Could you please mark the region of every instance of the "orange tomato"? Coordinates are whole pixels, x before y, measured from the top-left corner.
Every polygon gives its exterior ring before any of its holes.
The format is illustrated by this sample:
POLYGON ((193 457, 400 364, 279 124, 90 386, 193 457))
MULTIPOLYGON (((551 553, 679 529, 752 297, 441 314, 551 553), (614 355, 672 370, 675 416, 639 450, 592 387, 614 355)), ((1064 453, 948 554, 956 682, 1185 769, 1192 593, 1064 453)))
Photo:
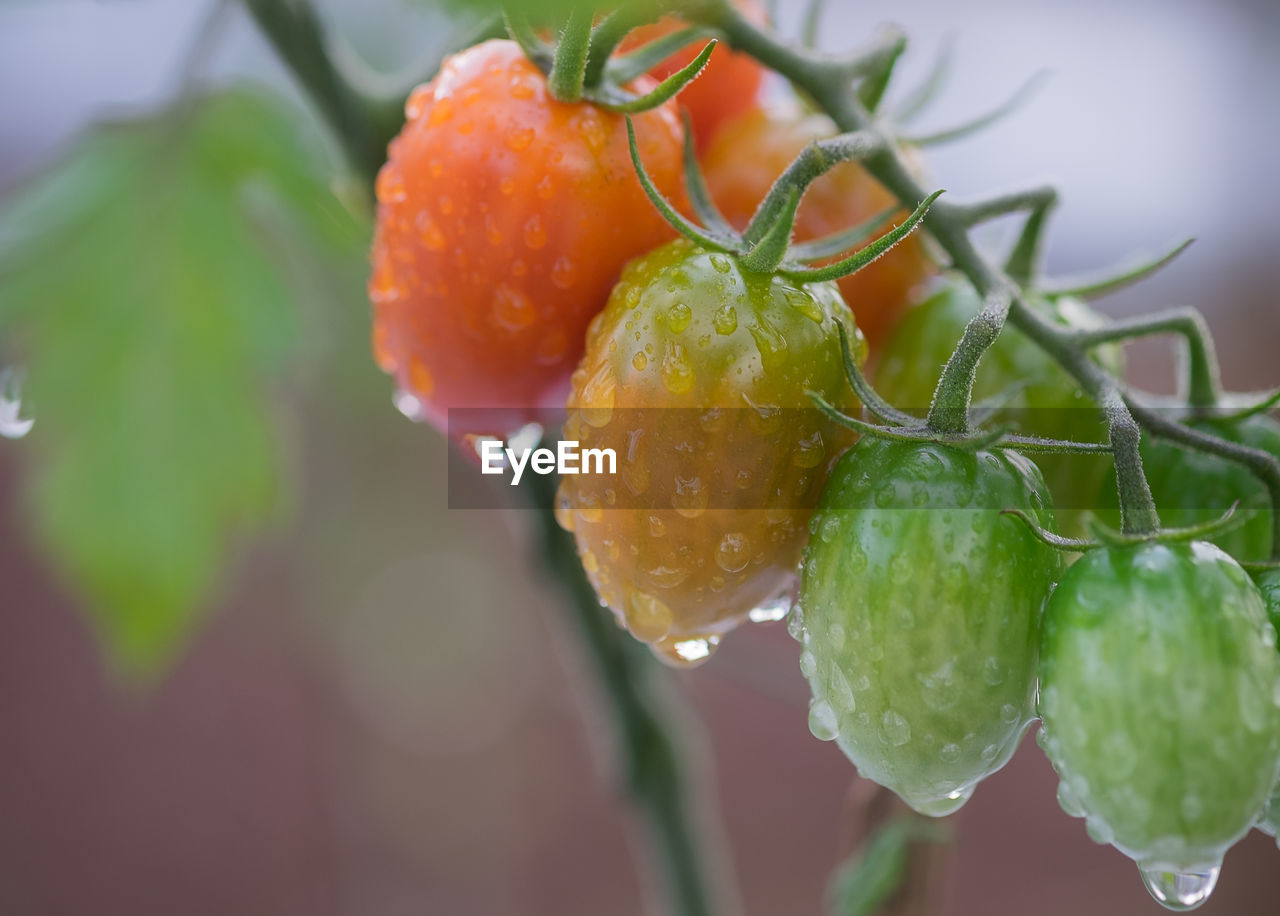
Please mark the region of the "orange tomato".
MULTIPOLYGON (((646 197, 631 164, 624 118, 587 103, 564 104, 551 98, 544 75, 511 41, 488 41, 450 58, 434 81, 414 91, 406 106, 407 124, 390 146, 388 160, 377 179, 378 212, 369 291, 374 306, 373 341, 378 365, 392 376, 422 417, 445 429, 449 407, 493 408, 473 414, 451 434, 504 434, 542 416, 542 407, 562 404, 570 376, 582 355, 587 324, 603 307, 624 264, 675 235, 646 197)), ((634 117, 641 154, 657 186, 672 200, 683 201, 681 154, 683 130, 673 103, 634 117)), ((647 76, 630 87, 640 93, 653 87, 647 76)))
MULTIPOLYGON (((716 47, 705 70, 678 95, 678 102, 688 109, 698 150, 704 150, 722 125, 753 107, 766 73, 766 68, 748 55, 731 51, 726 47, 716 47)), ((677 16, 669 14, 657 22, 634 30, 620 46, 621 51, 631 50, 686 26, 677 16)), ((662 80, 689 64, 706 42, 695 42, 649 72, 655 79, 662 80)), ((765 6, 757 0, 735 0, 735 5, 752 21, 760 25, 768 23, 765 6)))

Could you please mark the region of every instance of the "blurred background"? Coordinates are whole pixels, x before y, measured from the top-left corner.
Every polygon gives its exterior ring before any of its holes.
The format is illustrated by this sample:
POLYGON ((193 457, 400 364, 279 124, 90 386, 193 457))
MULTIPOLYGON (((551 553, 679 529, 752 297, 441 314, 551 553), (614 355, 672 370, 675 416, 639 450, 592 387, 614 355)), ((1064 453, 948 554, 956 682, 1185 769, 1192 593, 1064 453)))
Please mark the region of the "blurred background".
MULTIPOLYGON (((235 556, 205 604, 186 651, 155 689, 125 687, 102 659, 83 600, 41 548, 27 513, 30 455, 43 431, 39 403, 28 439, 0 442, 0 914, 270 914, 628 916, 652 907, 594 703, 561 610, 532 567, 528 517, 446 509, 444 442, 393 411, 388 385, 370 360, 361 260, 336 266, 334 284, 302 274, 296 376, 274 409, 289 434, 290 512, 235 556)), ((1064 190, 1049 256, 1053 270, 1075 273, 1194 234, 1198 244, 1156 279, 1099 303, 1114 316, 1171 305, 1198 305, 1210 318, 1231 388, 1256 389, 1277 383, 1280 218, 1272 186, 1280 137, 1280 6, 1270 0, 1082 0, 1073 4, 996 0, 832 0, 822 33, 829 49, 861 44, 883 20, 902 25, 912 42, 899 88, 923 76, 942 43, 954 40, 955 76, 924 124, 941 128, 994 105, 1041 67, 1054 75, 1033 105, 985 134, 928 156, 937 184, 963 196, 1049 179, 1064 190)), ((690 707, 709 780, 707 801, 722 813, 737 882, 750 916, 818 913, 828 875, 844 853, 851 767, 835 747, 810 738, 797 648, 779 623, 737 631, 708 666, 668 677, 690 707)), ((4 0, 0 23, 0 207, 93 121, 156 109, 170 100, 212 6, 203 0, 4 0)), ((1082 824, 1059 811, 1050 766, 1030 739, 1009 767, 986 783, 957 819, 959 846, 950 877, 946 916, 1158 913, 1128 859, 1088 841, 1082 824)), ((329 0, 323 14, 376 67, 398 67, 444 45, 448 29, 424 5, 329 0)), ((252 76, 297 99, 292 82, 234 4, 196 77, 215 84, 252 76)), ((1206 914, 1258 914, 1274 906, 1275 843, 1255 832, 1231 852, 1206 914)), ((1168 347, 1155 343, 1133 348, 1133 375, 1153 390, 1174 384, 1168 347)), ((782 0, 782 28, 796 30, 803 10, 782 0)), ((84 405, 109 416, 112 404, 84 405)))

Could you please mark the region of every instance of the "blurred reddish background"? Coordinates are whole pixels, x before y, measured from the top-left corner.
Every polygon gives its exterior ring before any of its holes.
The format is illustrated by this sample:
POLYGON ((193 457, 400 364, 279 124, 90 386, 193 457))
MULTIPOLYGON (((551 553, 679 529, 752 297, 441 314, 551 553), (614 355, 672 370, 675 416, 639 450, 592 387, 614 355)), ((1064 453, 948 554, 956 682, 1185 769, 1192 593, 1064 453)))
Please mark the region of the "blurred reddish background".
MULTIPOLYGON (((629 916, 650 904, 612 772, 605 735, 559 609, 531 570, 521 515, 445 510, 443 443, 391 411, 385 386, 367 356, 365 305, 355 285, 347 314, 313 317, 314 373, 298 425, 299 520, 244 556, 209 609, 208 627, 156 694, 131 696, 109 681, 75 602, 32 548, 19 507, 21 443, 0 442, 0 914, 269 914, 629 916)), ((957 77, 929 123, 943 125, 995 103, 1031 72, 1048 65, 1057 75, 1035 106, 986 136, 930 157, 940 184, 964 195, 1046 177, 1066 190, 1050 263, 1063 271, 1093 267, 1190 233, 1202 241, 1165 275, 1102 304, 1113 315, 1173 304, 1198 304, 1210 315, 1231 386, 1256 389, 1276 382, 1279 217, 1274 202, 1280 12, 1271 0, 1084 3, 1050 6, 983 0, 830 5, 828 45, 856 44, 883 18, 902 23, 917 45, 906 73, 920 75, 944 33, 957 34, 957 77)), ((747 914, 818 914, 825 883, 838 859, 852 769, 835 747, 809 737, 796 647, 779 624, 739 631, 704 669, 670 676, 695 715, 747 914)), ((18 2, 0 11, 0 188, 11 186, 89 118, 162 99, 203 2, 18 2)), ((1159 914, 1127 858, 1088 841, 1082 824, 1059 811, 1049 765, 1031 740, 1008 768, 985 784, 957 819, 959 841, 946 915, 1159 914)), ((1206 916, 1274 912, 1275 843, 1255 832, 1231 852, 1206 916)), ((397 61, 433 34, 429 15, 415 15, 416 29, 389 27, 408 12, 386 0, 372 5, 328 3, 333 17, 375 61, 397 61)), ((281 78, 246 23, 235 23, 214 72, 281 78)), ((1134 374, 1149 387, 1169 387, 1168 351, 1155 344, 1135 349, 1134 374)), ((800 16, 784 2, 785 24, 800 16)))

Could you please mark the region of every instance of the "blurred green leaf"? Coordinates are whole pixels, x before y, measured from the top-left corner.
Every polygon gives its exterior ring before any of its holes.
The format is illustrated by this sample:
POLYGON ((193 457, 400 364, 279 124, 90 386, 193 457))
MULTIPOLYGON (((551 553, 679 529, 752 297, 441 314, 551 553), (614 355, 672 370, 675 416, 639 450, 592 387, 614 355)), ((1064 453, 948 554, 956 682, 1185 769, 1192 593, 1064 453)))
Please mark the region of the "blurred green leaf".
POLYGON ((361 244, 360 223, 342 208, 330 187, 329 164, 286 108, 247 90, 184 100, 180 109, 158 118, 104 126, 87 135, 68 157, 7 202, 0 220, 0 340, 14 341, 28 362, 26 394, 38 421, 22 445, 30 472, 25 492, 39 538, 52 560, 84 598, 110 659, 123 675, 142 680, 161 672, 184 645, 228 558, 233 538, 261 530, 286 508, 288 490, 272 393, 298 346, 300 320, 278 252, 296 240, 273 245, 283 230, 331 253, 361 244))
POLYGON ((903 818, 888 823, 835 870, 827 892, 829 912, 834 916, 872 916, 891 900, 901 886, 906 874, 911 843, 915 841, 939 842, 947 839, 947 831, 942 826, 924 822, 916 818, 903 818))

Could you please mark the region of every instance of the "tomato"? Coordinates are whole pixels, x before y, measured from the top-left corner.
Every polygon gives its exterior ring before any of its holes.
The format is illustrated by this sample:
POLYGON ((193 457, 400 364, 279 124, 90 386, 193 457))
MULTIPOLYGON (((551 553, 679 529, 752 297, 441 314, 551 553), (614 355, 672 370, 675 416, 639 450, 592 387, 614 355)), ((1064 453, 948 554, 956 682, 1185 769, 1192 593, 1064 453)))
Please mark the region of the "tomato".
POLYGON ((920 812, 936 816, 953 812, 969 798, 976 783, 1008 762, 1031 718, 1042 606, 1062 565, 1059 553, 1035 540, 1023 524, 998 512, 1009 507, 1029 512, 1048 528, 1053 523, 1041 474, 1027 458, 1009 451, 970 453, 935 444, 893 443, 864 437, 836 466, 813 519, 791 631, 802 643, 801 667, 813 691, 809 727, 821 739, 835 739, 862 775, 890 788, 920 812))
POLYGON ((559 495, 558 516, 574 532, 581 560, 599 596, 638 639, 650 644, 659 656, 675 664, 703 659, 727 632, 791 587, 806 534, 806 523, 834 461, 853 436, 812 407, 804 391, 815 390, 837 405, 854 403, 844 375, 836 326, 839 321, 859 348, 862 342, 833 283, 796 286, 781 277, 744 272, 732 255, 708 252, 680 239, 632 263, 589 332, 586 355, 574 378, 564 436, 583 447, 615 449, 618 475, 565 476, 559 495))
MULTIPOLYGON (((511 41, 488 41, 450 58, 434 81, 413 92, 406 107, 407 119, 377 180, 378 213, 369 292, 374 304, 373 340, 377 361, 418 404, 424 416, 443 428, 451 407, 495 408, 473 413, 495 428, 452 431, 502 434, 540 416, 539 406, 563 399, 569 377, 581 356, 586 325, 603 305, 625 262, 674 235, 645 195, 631 164, 624 118, 586 103, 563 104, 550 98, 545 77, 511 41)), ((682 198, 682 130, 675 107, 668 105, 634 118, 644 160, 657 185, 675 200, 682 198)), ((652 87, 647 76, 636 92, 652 87)))
POLYGON ((1040 673, 1041 743, 1061 778, 1060 801, 1069 814, 1086 817, 1094 839, 1112 844, 1138 862, 1154 895, 1166 897, 1180 874, 1191 887, 1212 882, 1225 851, 1251 827, 1274 784, 1280 760, 1280 712, 1276 690, 1280 661, 1260 593, 1234 559, 1209 542, 1173 544, 1146 542, 1140 545, 1091 549, 1066 572, 1047 604, 1040 673))
MULTIPOLYGON (((1272 629, 1269 637, 1274 641, 1276 628, 1280 628, 1280 569, 1270 569, 1254 575, 1255 583, 1262 595, 1272 629)), ((1274 788, 1267 805, 1257 826, 1272 836, 1280 836, 1280 780, 1274 788)))
MULTIPOLYGON (((811 141, 829 137, 838 132, 827 118, 774 107, 758 107, 724 127, 707 150, 703 162, 710 194, 729 222, 739 229, 744 228, 773 183, 811 141)), ((867 267, 839 281, 840 288, 874 352, 910 301, 911 293, 936 270, 917 232, 867 267)), ((795 228, 795 240, 803 242, 846 230, 890 208, 895 199, 856 162, 840 163, 812 184, 801 204, 795 228)), ((899 224, 908 213, 904 209, 893 217, 899 224)))
MULTIPOLYGON (((1006 409, 992 420, 1014 422, 1027 434, 1085 442, 1105 440, 1106 429, 1097 405, 1082 392, 1074 379, 1049 356, 1015 328, 1008 326, 980 362, 974 392, 975 401, 994 399, 1017 391, 1006 409)), ((982 302, 964 278, 950 278, 941 289, 907 313, 883 350, 875 378, 876 389, 896 407, 922 413, 929 407, 942 369, 971 318, 979 312, 982 302)), ((1061 512, 1063 529, 1079 534, 1082 513, 1074 510, 1091 509, 1111 465, 1109 457, 1088 455, 1045 455, 1036 457, 1061 512)), ((1063 326, 1081 329, 1096 327, 1106 320, 1080 300, 1065 298, 1052 301, 1032 300, 1034 306, 1063 326)), ((1123 375, 1123 351, 1116 345, 1095 350, 1099 362, 1115 375, 1123 375)))
MULTIPOLYGON (((1209 539, 1241 561, 1261 561, 1270 555, 1272 542, 1270 500, 1266 486, 1245 468, 1215 456, 1182 448, 1170 441, 1153 440, 1145 436, 1142 451, 1144 467, 1163 522, 1168 527, 1179 527, 1214 520, 1236 501, 1240 504, 1238 511, 1247 520, 1241 525, 1209 539)), ((1233 442, 1249 445, 1280 457, 1280 423, 1260 413, 1239 422, 1208 420, 1193 421, 1189 426, 1233 442)))
MULTIPOLYGON (((767 70, 750 55, 731 51, 726 47, 716 47, 708 64, 694 81, 679 94, 679 101, 688 111, 698 149, 703 150, 722 125, 754 106, 767 70)), ((677 16, 669 14, 656 23, 633 30, 619 48, 625 52, 671 33, 686 25, 677 16)), ((662 80, 691 63, 704 43, 693 42, 689 47, 674 55, 649 72, 654 79, 662 80)), ((734 4, 750 20, 759 26, 767 24, 768 19, 766 7, 757 0, 735 0, 734 4)))

